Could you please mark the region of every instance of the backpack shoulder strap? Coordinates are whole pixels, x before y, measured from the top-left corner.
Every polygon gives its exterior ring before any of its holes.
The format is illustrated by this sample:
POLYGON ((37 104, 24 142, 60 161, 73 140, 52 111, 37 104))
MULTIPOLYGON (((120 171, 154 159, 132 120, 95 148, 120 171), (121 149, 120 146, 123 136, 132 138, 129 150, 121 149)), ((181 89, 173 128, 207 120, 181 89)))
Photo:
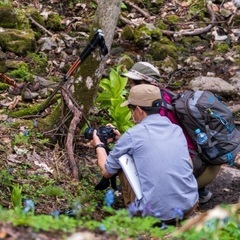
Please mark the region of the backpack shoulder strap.
POLYGON ((164 107, 166 109, 173 111, 174 109, 174 107, 172 105, 172 100, 179 94, 177 94, 166 88, 160 88, 160 90, 162 101, 162 107, 164 107))

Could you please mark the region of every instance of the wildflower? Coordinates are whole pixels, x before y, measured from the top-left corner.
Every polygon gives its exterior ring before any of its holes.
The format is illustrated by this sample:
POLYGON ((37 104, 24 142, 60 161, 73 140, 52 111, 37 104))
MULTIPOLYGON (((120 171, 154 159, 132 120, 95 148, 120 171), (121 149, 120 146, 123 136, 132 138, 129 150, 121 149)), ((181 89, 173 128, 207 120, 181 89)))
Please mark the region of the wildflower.
POLYGON ((105 195, 105 199, 104 200, 106 205, 109 207, 114 203, 114 193, 112 189, 111 189, 107 190, 107 191, 105 195))
POLYGON ((29 136, 29 131, 27 130, 25 130, 22 132, 23 136, 29 136))
POLYGON ((53 210, 50 214, 52 216, 56 218, 58 218, 60 214, 61 213, 57 210, 53 210))
POLYGON ((178 208, 174 208, 173 211, 173 218, 175 218, 179 220, 179 219, 182 220, 184 216, 184 214, 182 210, 178 208))
POLYGON ((30 211, 34 211, 35 207, 35 205, 33 201, 28 199, 27 198, 24 202, 24 207, 23 212, 26 213, 30 211))
POLYGON ((72 208, 67 211, 66 212, 67 215, 70 216, 77 216, 82 208, 81 204, 80 203, 76 201, 76 203, 75 201, 72 205, 72 208))
POLYGON ((162 223, 162 224, 160 228, 162 230, 168 229, 167 228, 167 224, 163 222, 162 223))
POLYGON ((104 224, 100 224, 99 226, 99 230, 102 231, 106 231, 106 228, 104 224))
POLYGON ((133 202, 128 205, 128 210, 127 208, 129 216, 132 217, 137 213, 138 209, 136 207, 135 203, 133 202))
POLYGON ((143 217, 147 216, 151 216, 152 214, 152 208, 150 204, 148 203, 146 203, 142 211, 142 215, 143 217))

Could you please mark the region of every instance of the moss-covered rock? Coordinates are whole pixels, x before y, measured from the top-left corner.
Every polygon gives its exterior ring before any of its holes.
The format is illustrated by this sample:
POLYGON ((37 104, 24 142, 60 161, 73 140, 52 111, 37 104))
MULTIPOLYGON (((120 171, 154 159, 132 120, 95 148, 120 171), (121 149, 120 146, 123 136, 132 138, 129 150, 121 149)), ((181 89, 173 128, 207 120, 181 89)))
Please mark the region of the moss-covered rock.
POLYGON ((46 28, 50 29, 54 31, 57 31, 65 29, 63 28, 62 19, 60 15, 56 13, 51 13, 51 15, 50 13, 46 22, 46 28))
POLYGON ((0 73, 5 73, 7 71, 6 62, 6 54, 5 53, 1 51, 1 48, 0 51, 0 73))
POLYGON ((177 63, 174 58, 173 58, 169 56, 168 56, 162 61, 161 66, 161 68, 164 72, 169 73, 174 73, 172 72, 176 71, 177 67, 177 63))
POLYGON ((223 42, 215 42, 214 45, 213 49, 218 52, 221 53, 227 53, 229 49, 229 45, 227 43, 223 42))
POLYGON ((152 1, 146 0, 141 1, 143 2, 145 7, 146 7, 148 11, 156 14, 159 13, 159 10, 162 5, 164 2, 164 0, 156 0, 152 1))
POLYGON ((23 29, 29 29, 29 21, 27 17, 25 15, 23 11, 22 11, 18 8, 14 8, 11 6, 0 6, 0 27, 6 28, 23 29))
POLYGON ((123 65, 128 69, 129 69, 134 65, 134 61, 131 57, 127 55, 123 55, 119 60, 118 64, 121 65, 121 64, 123 65))
POLYGON ((130 40, 134 40, 134 30, 131 26, 127 25, 123 28, 122 37, 123 39, 130 40))
POLYGON ((134 39, 137 46, 142 47, 146 47, 150 45, 151 41, 155 41, 160 39, 162 35, 162 31, 151 24, 143 24, 145 25, 141 25, 135 29, 134 34, 134 39))
POLYGON ((36 42, 34 34, 35 33, 31 30, 27 30, 7 29, 2 29, 0 32, 0 45, 4 51, 9 51, 13 52, 17 54, 21 54, 25 55, 28 51, 34 51, 36 47, 36 42))
POLYGON ((150 53, 152 56, 154 61, 159 61, 163 60, 168 56, 173 57, 171 58, 177 59, 178 54, 177 53, 177 48, 172 44, 166 44, 159 42, 153 42, 150 48, 150 53))

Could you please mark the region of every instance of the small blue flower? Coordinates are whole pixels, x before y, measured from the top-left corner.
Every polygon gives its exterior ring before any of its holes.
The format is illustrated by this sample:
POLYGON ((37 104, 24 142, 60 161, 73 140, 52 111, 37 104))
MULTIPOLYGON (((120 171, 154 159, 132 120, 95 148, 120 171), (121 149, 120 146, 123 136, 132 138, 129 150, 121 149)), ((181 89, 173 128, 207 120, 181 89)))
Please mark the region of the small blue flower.
POLYGON ((128 211, 129 216, 132 217, 138 212, 138 210, 134 202, 133 202, 129 204, 127 209, 128 211))
POLYGON ((82 207, 80 203, 76 201, 77 202, 73 202, 72 207, 72 208, 69 212, 70 216, 71 215, 75 216, 80 213, 79 212, 82 208, 82 207))
POLYGON ((104 200, 106 205, 109 207, 114 203, 114 193, 112 189, 111 189, 107 190, 107 191, 105 195, 105 199, 104 200))
POLYGON ((106 232, 106 226, 105 228, 104 224, 100 224, 99 226, 99 230, 104 232, 105 230, 106 232))
POLYGON ((55 210, 54 210, 49 214, 55 218, 59 218, 60 212, 61 211, 55 210))
POLYGON ((184 214, 182 210, 178 208, 174 208, 173 211, 173 218, 179 219, 182 220, 184 216, 184 214))
POLYGON ((152 208, 150 203, 146 203, 142 211, 142 215, 143 217, 148 216, 152 216, 153 213, 152 208))
POLYGON ((24 207, 23 212, 26 213, 30 211, 34 211, 35 207, 35 205, 33 201, 28 199, 27 198, 24 202, 24 207))
POLYGON ((160 228, 162 230, 168 229, 167 228, 167 226, 163 221, 162 224, 160 228))
POLYGON ((36 127, 38 126, 38 122, 35 120, 33 120, 33 126, 36 127))
POLYGON ((29 131, 28 130, 24 130, 23 133, 24 136, 29 136, 29 131))

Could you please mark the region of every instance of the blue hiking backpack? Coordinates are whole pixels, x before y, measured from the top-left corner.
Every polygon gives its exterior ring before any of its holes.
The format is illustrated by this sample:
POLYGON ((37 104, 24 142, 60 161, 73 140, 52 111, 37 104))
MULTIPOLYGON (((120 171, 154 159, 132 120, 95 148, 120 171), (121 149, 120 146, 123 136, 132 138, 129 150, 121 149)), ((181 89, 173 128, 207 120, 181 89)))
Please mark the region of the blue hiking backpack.
POLYGON ((172 105, 175 113, 181 125, 186 131, 188 135, 194 143, 197 151, 205 162, 210 165, 215 165, 228 164, 232 167, 237 154, 240 150, 240 131, 238 131, 234 122, 234 115, 223 101, 210 91, 200 91, 186 90, 181 93, 174 96, 172 100, 172 105), (196 129, 200 129, 200 131, 206 133, 208 140, 207 145, 199 145, 196 140, 196 129), (213 156, 209 155, 211 148, 215 148, 218 153, 213 156))

